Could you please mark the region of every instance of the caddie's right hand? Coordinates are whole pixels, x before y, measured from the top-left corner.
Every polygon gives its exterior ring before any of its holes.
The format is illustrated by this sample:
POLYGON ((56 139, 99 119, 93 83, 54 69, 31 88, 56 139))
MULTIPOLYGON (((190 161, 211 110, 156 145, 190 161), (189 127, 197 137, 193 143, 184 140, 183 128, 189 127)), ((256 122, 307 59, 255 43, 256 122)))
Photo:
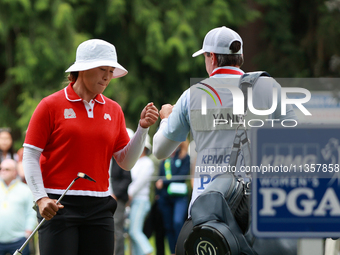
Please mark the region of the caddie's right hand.
POLYGON ((171 113, 174 106, 170 104, 164 104, 161 109, 159 113, 160 113, 160 117, 161 119, 166 118, 168 118, 171 113))
POLYGON ((41 216, 47 220, 51 220, 56 214, 58 210, 63 208, 65 207, 61 204, 60 203, 56 204, 57 200, 55 199, 51 199, 47 197, 43 197, 36 202, 39 208, 39 212, 41 216))

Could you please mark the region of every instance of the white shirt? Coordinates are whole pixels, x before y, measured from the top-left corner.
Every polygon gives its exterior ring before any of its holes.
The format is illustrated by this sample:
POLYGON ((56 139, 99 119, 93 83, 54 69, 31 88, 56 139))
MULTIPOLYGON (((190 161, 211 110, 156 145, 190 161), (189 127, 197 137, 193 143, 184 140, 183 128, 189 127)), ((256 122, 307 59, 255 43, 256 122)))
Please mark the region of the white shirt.
POLYGON ((0 242, 5 243, 17 241, 21 238, 25 237, 25 230, 32 231, 37 223, 36 216, 36 212, 32 209, 33 203, 33 196, 28 186, 20 181, 19 179, 16 179, 11 182, 9 186, 6 185, 3 180, 0 179, 0 242))
POLYGON ((150 188, 151 176, 153 175, 154 171, 154 165, 152 160, 147 156, 142 156, 144 157, 139 158, 136 163, 135 165, 131 170, 131 175, 132 181, 129 186, 128 189, 128 195, 132 197, 134 199, 138 199, 149 200, 150 188))

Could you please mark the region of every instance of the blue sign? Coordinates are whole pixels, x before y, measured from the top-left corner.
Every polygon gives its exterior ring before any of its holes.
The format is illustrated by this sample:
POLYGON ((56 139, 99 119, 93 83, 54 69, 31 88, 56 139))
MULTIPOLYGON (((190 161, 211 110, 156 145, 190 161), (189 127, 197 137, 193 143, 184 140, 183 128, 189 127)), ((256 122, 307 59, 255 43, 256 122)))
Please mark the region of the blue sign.
POLYGON ((252 189, 252 229, 255 236, 262 237, 297 237, 301 238, 310 237, 340 237, 340 172, 339 168, 340 160, 340 127, 329 126, 321 127, 297 127, 291 128, 259 128, 251 132, 253 164, 250 170, 253 176, 252 189))

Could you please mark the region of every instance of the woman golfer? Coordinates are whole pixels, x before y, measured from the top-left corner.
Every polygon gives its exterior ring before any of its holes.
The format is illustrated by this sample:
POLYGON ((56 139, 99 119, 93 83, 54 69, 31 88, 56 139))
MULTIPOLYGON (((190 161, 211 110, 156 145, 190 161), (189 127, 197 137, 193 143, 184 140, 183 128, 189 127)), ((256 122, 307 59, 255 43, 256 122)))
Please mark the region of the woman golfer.
POLYGON ((23 165, 27 182, 33 193, 39 209, 38 218, 47 220, 39 230, 39 247, 41 255, 62 255, 91 254, 112 255, 114 250, 114 229, 113 214, 116 208, 116 201, 111 197, 108 189, 109 185, 109 166, 112 155, 121 167, 128 170, 132 168, 143 150, 148 128, 155 123, 158 118, 158 109, 150 102, 142 111, 137 130, 134 137, 130 140, 126 130, 124 115, 120 106, 116 103, 102 94, 112 78, 122 77, 127 74, 127 70, 118 63, 115 47, 106 41, 94 39, 83 42, 78 46, 75 63, 68 69, 70 82, 67 87, 43 99, 37 107, 30 121, 24 144, 23 165), (89 182, 80 178, 67 193, 60 204, 55 204, 58 198, 80 171, 93 178, 96 182, 89 182))

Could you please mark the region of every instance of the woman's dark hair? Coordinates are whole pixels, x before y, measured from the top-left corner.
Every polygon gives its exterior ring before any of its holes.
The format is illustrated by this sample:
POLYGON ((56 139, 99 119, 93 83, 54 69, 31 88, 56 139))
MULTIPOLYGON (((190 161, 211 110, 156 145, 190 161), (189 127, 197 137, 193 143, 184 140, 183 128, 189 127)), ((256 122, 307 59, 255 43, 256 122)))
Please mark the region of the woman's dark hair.
MULTIPOLYGON (((15 154, 13 146, 13 137, 12 139, 12 144, 10 148, 9 148, 7 153, 11 154, 10 155, 10 158, 13 159, 14 159, 14 154, 15 154)), ((12 138, 11 132, 11 129, 9 128, 0 128, 0 133, 4 132, 8 132, 12 138)), ((3 157, 3 152, 0 148, 0 162, 1 162, 5 159, 1 158, 3 157)))
MULTIPOLYGON (((241 67, 242 66, 244 62, 243 55, 241 54, 215 54, 217 59, 217 63, 218 67, 227 66, 237 66, 241 67)), ((234 53, 238 52, 241 48, 241 44, 239 41, 235 41, 230 45, 229 49, 234 53)), ((207 53, 207 56, 210 56, 210 53, 207 53)))
POLYGON ((75 82, 77 80, 79 72, 77 71, 75 72, 70 72, 68 76, 67 77, 70 82, 75 82))

